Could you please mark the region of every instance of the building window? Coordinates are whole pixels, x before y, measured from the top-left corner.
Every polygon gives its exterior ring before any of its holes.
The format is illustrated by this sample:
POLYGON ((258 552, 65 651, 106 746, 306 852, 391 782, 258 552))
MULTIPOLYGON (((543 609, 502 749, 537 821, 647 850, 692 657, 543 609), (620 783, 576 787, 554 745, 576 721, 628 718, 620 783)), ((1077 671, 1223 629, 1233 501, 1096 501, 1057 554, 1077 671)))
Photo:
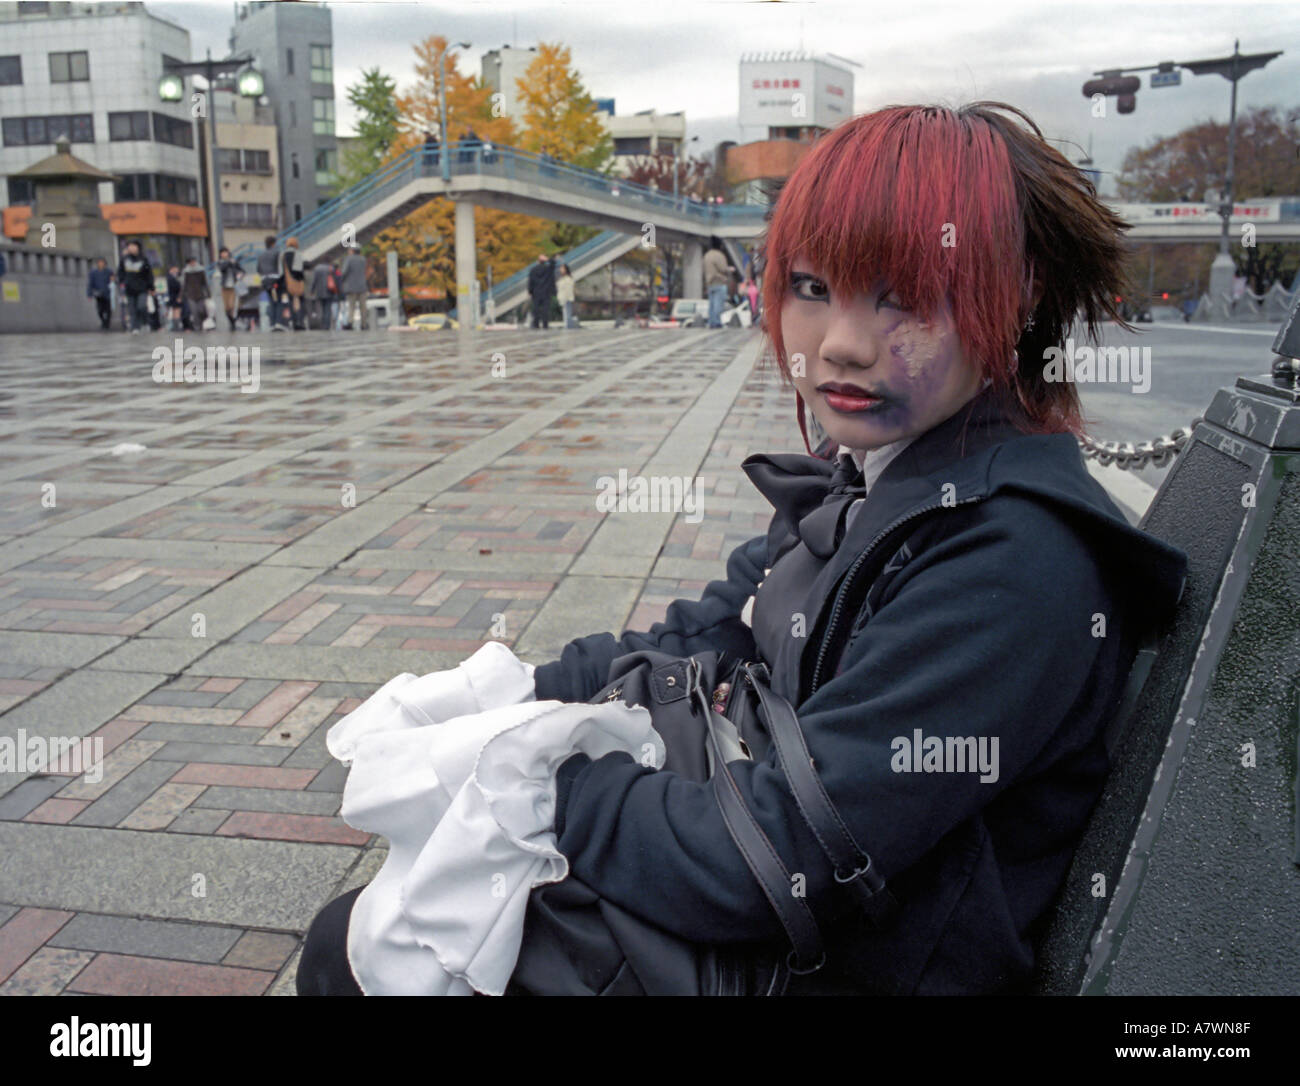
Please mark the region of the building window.
POLYGON ((9 206, 30 205, 35 203, 34 183, 31 179, 10 177, 8 181, 8 202, 9 206))
POLYGON ((226 203, 222 202, 222 220, 226 227, 270 227, 274 225, 271 205, 260 203, 226 203))
POLYGON ((313 115, 313 130, 315 134, 333 135, 335 130, 335 104, 332 98, 317 97, 312 99, 313 115))
POLYGON ((129 112, 110 112, 108 116, 110 141, 150 140, 151 136, 149 115, 148 111, 133 111, 129 112))
POLYGON ((294 203, 294 221, 296 222, 301 221, 302 217, 301 203, 294 203))
POLYGON ((182 147, 193 148, 194 144, 192 123, 186 120, 169 116, 165 114, 152 112, 154 138, 156 141, 182 147))
POLYGON ((319 186, 325 186, 333 183, 337 162, 337 152, 332 149, 317 149, 315 153, 315 183, 319 186))
POLYGON ((20 0, 17 6, 19 16, 40 15, 45 15, 49 14, 49 2, 36 2, 36 0, 20 0))
POLYGON ((115 200, 122 202, 147 201, 160 201, 198 207, 198 185, 194 179, 163 174, 124 174, 114 185, 115 200))
POLYGON ((311 81, 321 83, 332 83, 332 47, 328 45, 311 45, 311 81))
POLYGON ((89 81, 88 51, 74 51, 72 52, 53 52, 49 54, 50 78, 52 83, 89 81))
POLYGON ((217 153, 220 170, 224 173, 248 173, 270 175, 270 151, 227 148, 219 148, 217 153))
POLYGON ((614 138, 614 154, 619 155, 649 155, 651 152, 649 136, 642 138, 614 138))
POLYGON ((4 118, 2 129, 3 141, 6 146, 36 146, 53 143, 60 138, 65 138, 74 143, 94 143, 93 118, 92 114, 76 114, 28 117, 4 118))
POLYGON ((289 76, 294 74, 294 55, 292 47, 291 48, 286 49, 286 72, 289 76))
POLYGON ((17 55, 0 57, 0 85, 22 85, 22 78, 21 57, 17 55))
POLYGON ((114 183, 114 198, 116 202, 130 202, 152 200, 152 175, 146 174, 123 174, 118 181, 114 183))
POLYGON ((299 179, 300 175, 299 157, 298 152, 291 152, 291 175, 293 179, 299 179))

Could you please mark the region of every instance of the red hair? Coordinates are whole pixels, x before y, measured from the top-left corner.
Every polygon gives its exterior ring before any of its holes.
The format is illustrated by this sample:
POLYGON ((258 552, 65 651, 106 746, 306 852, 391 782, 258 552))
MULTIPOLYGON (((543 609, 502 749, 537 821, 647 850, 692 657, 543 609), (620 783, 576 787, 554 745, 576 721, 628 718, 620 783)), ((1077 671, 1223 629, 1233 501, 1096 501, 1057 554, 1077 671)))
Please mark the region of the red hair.
POLYGON ((1026 433, 1084 431, 1077 391, 1072 382, 1047 382, 1043 377, 1044 349, 1062 343, 1080 309, 1094 337, 1101 319, 1118 316, 1113 298, 1124 291, 1124 223, 1096 199, 1091 181, 1048 144, 1026 114, 1000 103, 974 103, 959 110, 921 106, 893 106, 846 121, 816 142, 786 181, 773 208, 764 242, 763 307, 766 327, 783 377, 790 377, 780 319, 794 261, 801 257, 810 262, 835 293, 857 294, 883 278, 907 308, 928 319, 948 301, 965 354, 1007 397, 1015 423, 1026 433), (1027 123, 1032 132, 996 111, 1008 111, 1027 123), (1023 327, 1032 313, 1034 328, 1023 327))

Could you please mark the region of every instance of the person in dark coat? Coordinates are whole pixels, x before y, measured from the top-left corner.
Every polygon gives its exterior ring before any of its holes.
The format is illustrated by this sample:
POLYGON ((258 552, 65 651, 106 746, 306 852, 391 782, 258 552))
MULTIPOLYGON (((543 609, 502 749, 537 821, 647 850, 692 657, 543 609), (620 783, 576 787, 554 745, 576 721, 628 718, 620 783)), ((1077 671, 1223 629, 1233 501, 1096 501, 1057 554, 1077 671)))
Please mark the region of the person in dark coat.
POLYGON ((125 297, 131 333, 138 333, 142 324, 148 321, 148 300, 155 290, 153 271, 137 240, 133 239, 127 242, 117 270, 117 282, 125 297))
MULTIPOLYGON (((1092 336, 1114 311, 1124 267, 1124 226, 1083 177, 1015 107, 981 102, 958 109, 901 105, 851 119, 814 144, 783 187, 767 232, 764 272, 766 327, 779 367, 790 383, 808 454, 754 453, 741 468, 774 509, 766 531, 738 545, 699 599, 678 599, 650 630, 580 636, 533 673, 536 699, 586 702, 606 684, 613 659, 643 648, 678 655, 710 650, 768 665, 773 690, 791 703, 827 795, 899 905, 893 921, 876 928, 801 816, 776 754, 729 764, 744 803, 762 827, 826 937, 824 965, 787 981, 786 994, 986 994, 1024 991, 1035 964, 1035 948, 1109 768, 1104 736, 1144 633, 1169 621, 1186 582, 1187 554, 1132 526, 1085 466, 1077 441, 1084 429, 1077 389, 1045 366, 1082 309, 1092 336), (814 449, 806 438, 808 411, 826 436, 814 449)), ((789 949, 776 913, 727 829, 713 789, 615 752, 597 760, 575 754, 558 768, 554 830, 572 875, 605 900, 682 939, 765 955, 789 949)), ((337 899, 304 949, 301 987, 346 994, 346 908, 337 899)))
POLYGON ((195 256, 190 256, 181 275, 182 293, 188 315, 188 321, 193 330, 201 330, 208 316, 207 303, 211 295, 206 271, 195 256))
POLYGON ((179 268, 174 265, 167 268, 166 281, 166 303, 170 331, 179 331, 183 329, 184 305, 181 280, 179 274, 179 268))
POLYGON ((549 318, 552 301, 556 294, 555 271, 555 261, 539 253, 536 264, 529 270, 528 281, 528 290, 532 303, 533 328, 549 329, 549 318))
POLYGON ((107 261, 102 257, 97 259, 88 276, 87 297, 94 299, 102 330, 110 330, 112 315, 112 305, 111 301, 113 278, 113 274, 107 265, 107 261))

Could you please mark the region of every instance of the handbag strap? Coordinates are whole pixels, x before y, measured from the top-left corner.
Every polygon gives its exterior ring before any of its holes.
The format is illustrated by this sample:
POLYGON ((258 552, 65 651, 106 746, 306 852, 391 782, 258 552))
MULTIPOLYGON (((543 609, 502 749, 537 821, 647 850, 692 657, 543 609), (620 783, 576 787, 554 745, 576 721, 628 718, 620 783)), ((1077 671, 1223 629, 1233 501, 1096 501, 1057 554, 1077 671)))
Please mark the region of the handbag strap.
POLYGON ((744 674, 757 695, 781 766, 791 787, 799 811, 833 865, 835 882, 850 888, 876 927, 886 925, 897 911, 898 904, 866 853, 859 846, 828 796, 817 772, 795 713, 787 701, 774 693, 767 685, 765 665, 745 664, 744 674))
POLYGON ((776 849, 744 802, 739 787, 730 771, 711 724, 712 705, 700 684, 700 663, 692 658, 690 662, 689 688, 704 714, 708 739, 714 762, 712 781, 718 804, 728 831, 778 918, 793 948, 786 965, 791 973, 802 975, 819 970, 825 961, 824 946, 816 920, 804 900, 793 893, 791 876, 782 862, 776 849))

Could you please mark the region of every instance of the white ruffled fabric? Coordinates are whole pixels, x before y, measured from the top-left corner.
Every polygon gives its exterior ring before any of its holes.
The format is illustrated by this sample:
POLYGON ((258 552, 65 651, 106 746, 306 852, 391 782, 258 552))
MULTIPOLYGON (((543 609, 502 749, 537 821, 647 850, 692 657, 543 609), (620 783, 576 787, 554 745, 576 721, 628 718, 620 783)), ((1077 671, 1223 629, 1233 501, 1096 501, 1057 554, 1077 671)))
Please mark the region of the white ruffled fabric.
POLYGON ((367 995, 502 995, 517 962, 529 890, 567 877, 568 863, 557 849, 553 825, 556 801, 555 770, 578 751, 596 759, 613 751, 625 751, 644 764, 662 768, 665 749, 646 709, 613 702, 594 705, 535 700, 532 669, 500 642, 489 642, 455 669, 423 676, 399 675, 328 731, 327 749, 350 768, 340 816, 352 827, 387 837, 390 851, 377 877, 358 895, 351 914, 347 952, 359 988, 367 995))

